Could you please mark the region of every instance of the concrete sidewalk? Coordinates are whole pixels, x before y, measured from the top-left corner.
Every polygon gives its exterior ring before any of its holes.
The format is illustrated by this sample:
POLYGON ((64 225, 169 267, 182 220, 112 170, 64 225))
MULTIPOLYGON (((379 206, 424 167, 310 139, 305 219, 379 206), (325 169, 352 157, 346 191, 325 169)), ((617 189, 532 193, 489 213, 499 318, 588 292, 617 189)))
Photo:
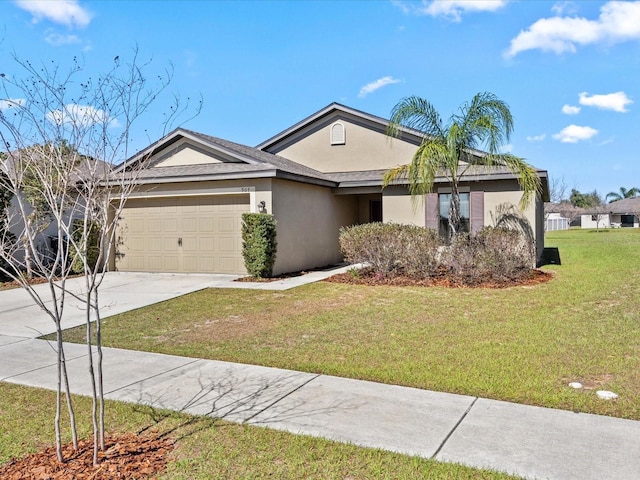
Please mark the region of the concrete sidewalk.
MULTIPOLYGON (((196 414, 220 417, 231 421, 257 425, 445 461, 495 469, 532 479, 640 479, 640 422, 509 403, 485 399, 278 369, 125 350, 105 348, 105 390, 107 398, 196 414)), ((55 352, 47 341, 0 335, 0 380, 24 385, 55 389, 55 352)), ((86 345, 65 344, 73 393, 89 395, 86 345)))

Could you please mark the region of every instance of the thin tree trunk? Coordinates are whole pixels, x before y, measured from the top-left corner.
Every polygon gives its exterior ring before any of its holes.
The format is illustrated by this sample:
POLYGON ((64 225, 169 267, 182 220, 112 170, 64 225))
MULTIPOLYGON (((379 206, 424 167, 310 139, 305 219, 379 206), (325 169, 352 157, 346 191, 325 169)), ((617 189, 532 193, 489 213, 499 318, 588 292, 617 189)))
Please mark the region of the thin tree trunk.
POLYGON ((98 302, 98 291, 96 288, 94 291, 95 310, 96 320, 96 343, 98 354, 98 370, 97 374, 98 386, 99 416, 100 448, 104 450, 105 437, 104 418, 105 413, 104 402, 103 373, 103 360, 101 323, 101 319, 98 302))
POLYGON ((68 409, 71 431, 74 450, 78 449, 77 433, 76 424, 75 413, 73 407, 67 369, 66 364, 66 360, 63 349, 62 351, 62 361, 63 369, 62 369, 65 388, 67 409, 68 409))
POLYGON ((98 448, 99 438, 98 415, 97 394, 96 381, 93 362, 91 323, 90 319, 92 307, 91 304, 91 291, 87 292, 86 305, 86 334, 89 359, 89 371, 91 383, 92 401, 92 419, 94 443, 93 448, 93 464, 94 466, 98 465, 98 448))
MULTIPOLYGON (((31 249, 31 245, 28 237, 24 239, 24 258, 27 278, 29 279, 33 278, 33 262, 31 249)), ((27 218, 27 224, 25 229, 26 231, 26 235, 30 234, 32 227, 32 222, 31 218, 27 218)))
POLYGON ((62 335, 59 322, 56 323, 57 357, 57 377, 56 400, 56 411, 54 423, 56 446, 56 454, 59 462, 64 462, 64 459, 62 455, 62 444, 60 428, 61 406, 62 380, 62 365, 63 361, 62 348, 62 335))
POLYGON ((457 184, 452 184, 452 188, 450 204, 449 211, 449 224, 451 232, 451 240, 459 233, 461 225, 460 212, 460 201, 458 188, 457 184))

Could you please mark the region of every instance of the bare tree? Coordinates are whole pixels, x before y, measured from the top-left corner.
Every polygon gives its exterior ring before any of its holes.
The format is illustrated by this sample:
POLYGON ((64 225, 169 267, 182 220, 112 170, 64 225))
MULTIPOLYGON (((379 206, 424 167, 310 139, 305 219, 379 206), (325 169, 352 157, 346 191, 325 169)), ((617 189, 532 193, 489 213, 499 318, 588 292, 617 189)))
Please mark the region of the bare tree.
POLYGON ((563 175, 563 177, 558 178, 556 177, 550 177, 549 182, 549 187, 550 199, 551 203, 558 204, 567 199, 568 186, 563 175))
POLYGON ((600 227, 600 223, 607 217, 610 212, 608 207, 605 203, 601 203, 595 206, 590 209, 593 219, 596 223, 596 231, 599 231, 600 227))
POLYGON ((568 220, 569 226, 579 217, 583 214, 583 209, 575 206, 568 201, 563 201, 555 206, 554 210, 562 216, 568 220))
MULTIPOLYGON (((16 67, 25 77, 0 74, 2 102, 0 112, 0 140, 5 151, 0 160, 0 169, 4 174, 1 187, 14 194, 14 206, 6 218, 7 227, 19 230, 16 240, 0 237, 0 256, 9 265, 0 270, 18 282, 55 324, 58 372, 55 426, 58 460, 63 461, 60 429, 61 395, 64 389, 71 421, 72 440, 77 447, 74 413, 65 361, 62 324, 66 300, 71 296, 82 301, 85 309, 88 362, 93 397, 94 463, 98 463, 98 450, 104 448, 104 405, 102 363, 102 339, 99 291, 107 269, 119 216, 129 195, 136 187, 141 161, 129 166, 127 159, 115 170, 117 162, 130 158, 132 126, 145 114, 171 81, 172 71, 166 68, 161 75, 146 76, 150 65, 139 60, 135 50, 130 62, 121 63, 118 56, 107 72, 94 78, 86 77, 83 67, 77 62, 66 72, 55 66, 37 65, 15 58, 16 67), (25 272, 34 270, 48 283, 47 296, 34 288, 25 272), (68 287, 67 281, 74 268, 81 271, 84 282, 82 293, 68 287), (51 246, 43 244, 43 225, 50 230, 54 225, 51 246)), ((165 134, 180 115, 191 109, 188 102, 183 105, 175 95, 163 120, 158 125, 165 134)))

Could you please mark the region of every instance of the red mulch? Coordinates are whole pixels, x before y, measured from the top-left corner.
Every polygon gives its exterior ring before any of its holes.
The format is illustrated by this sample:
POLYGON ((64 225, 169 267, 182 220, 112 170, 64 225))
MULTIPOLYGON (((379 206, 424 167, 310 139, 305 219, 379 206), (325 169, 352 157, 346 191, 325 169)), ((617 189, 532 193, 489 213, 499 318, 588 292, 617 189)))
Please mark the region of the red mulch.
POLYGON ((32 479, 37 480, 101 480, 124 479, 140 479, 154 477, 165 470, 167 457, 174 447, 173 441, 169 438, 161 438, 130 433, 105 438, 105 452, 99 452, 100 465, 93 467, 93 440, 79 440, 77 452, 70 443, 63 446, 63 456, 66 460, 65 463, 58 463, 54 445, 43 450, 0 466, 0 478, 4 480, 32 479))
POLYGON ((517 286, 531 286, 549 281, 554 277, 551 273, 536 269, 534 269, 517 279, 493 280, 470 283, 463 278, 453 278, 444 274, 440 274, 428 279, 419 279, 403 276, 394 276, 382 277, 369 270, 361 270, 356 275, 348 272, 332 276, 324 281, 357 285, 382 286, 434 286, 454 288, 505 288, 517 286))

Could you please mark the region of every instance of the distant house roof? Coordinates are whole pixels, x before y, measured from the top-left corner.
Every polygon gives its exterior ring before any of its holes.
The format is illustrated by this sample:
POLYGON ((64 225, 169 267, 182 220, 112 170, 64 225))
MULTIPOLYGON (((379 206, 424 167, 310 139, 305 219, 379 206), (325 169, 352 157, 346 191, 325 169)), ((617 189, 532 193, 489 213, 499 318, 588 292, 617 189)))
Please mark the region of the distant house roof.
MULTIPOLYGON (((64 173, 71 173, 70 180, 77 182, 88 179, 92 177, 97 180, 105 178, 113 168, 112 164, 83 155, 76 151, 66 156, 71 160, 72 158, 74 165, 68 165, 68 170, 64 173)), ((0 161, 3 170, 10 176, 15 176, 17 166, 24 153, 18 149, 7 153, 5 159, 0 161)), ((28 153, 29 157, 24 161, 29 163, 36 162, 45 161, 47 158, 46 154, 35 151, 28 153)))
POLYGON ((635 197, 633 198, 628 198, 616 201, 611 203, 607 205, 607 210, 615 214, 640 214, 640 197, 635 197))

